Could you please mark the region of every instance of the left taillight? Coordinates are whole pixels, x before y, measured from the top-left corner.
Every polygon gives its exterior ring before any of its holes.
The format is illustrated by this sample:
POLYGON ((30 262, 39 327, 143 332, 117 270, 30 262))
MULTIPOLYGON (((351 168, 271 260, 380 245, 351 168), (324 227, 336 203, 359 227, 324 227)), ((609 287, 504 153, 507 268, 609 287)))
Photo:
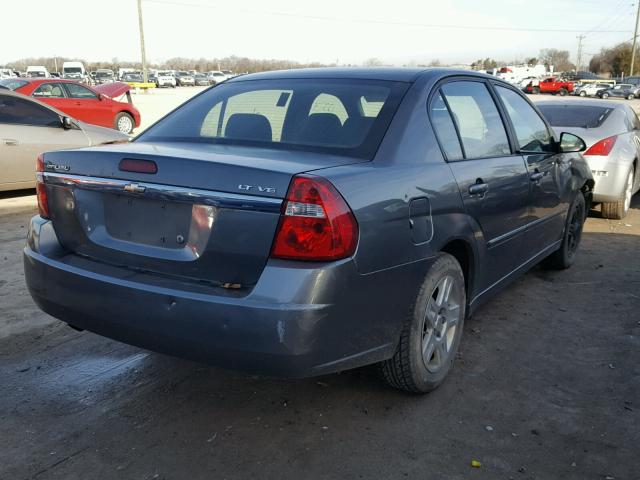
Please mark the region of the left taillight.
POLYGON ((40 154, 37 158, 36 167, 36 186, 38 205, 39 213, 42 218, 49 219, 50 217, 46 187, 44 182, 44 178, 43 174, 44 170, 44 155, 40 154))

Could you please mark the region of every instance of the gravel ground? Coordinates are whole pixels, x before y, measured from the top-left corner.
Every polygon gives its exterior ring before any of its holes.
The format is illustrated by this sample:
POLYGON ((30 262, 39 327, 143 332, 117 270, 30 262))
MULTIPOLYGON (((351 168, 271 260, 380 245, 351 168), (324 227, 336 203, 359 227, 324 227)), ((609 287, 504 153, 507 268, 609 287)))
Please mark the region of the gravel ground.
MULTIPOLYGON (((590 213, 576 265, 564 272, 548 272, 536 267, 479 310, 466 324, 459 358, 448 380, 434 393, 420 398, 391 390, 378 381, 371 368, 313 379, 292 381, 261 378, 213 368, 137 349, 86 332, 78 333, 38 311, 26 291, 23 280, 21 253, 29 217, 36 212, 33 192, 0 194, 0 445, 0 479, 212 479, 278 478, 283 479, 415 478, 420 479, 639 479, 637 464, 640 427, 640 196, 636 195, 630 215, 623 221, 602 220, 596 210, 590 213), (482 463, 480 469, 470 466, 473 459, 482 463)), ((177 103, 196 89, 175 89, 136 98, 140 105, 157 97, 177 103)))

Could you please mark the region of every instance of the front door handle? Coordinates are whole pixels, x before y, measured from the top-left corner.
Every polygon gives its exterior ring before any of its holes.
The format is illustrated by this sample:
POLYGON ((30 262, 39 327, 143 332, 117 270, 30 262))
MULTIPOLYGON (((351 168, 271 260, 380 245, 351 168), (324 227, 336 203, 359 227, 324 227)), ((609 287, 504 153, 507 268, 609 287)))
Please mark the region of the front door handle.
POLYGON ((485 183, 478 183, 478 182, 474 184, 470 186, 469 185, 468 191, 470 195, 477 195, 481 197, 481 199, 485 195, 489 188, 489 185, 485 183))
POLYGON ((530 180, 533 182, 538 182, 546 175, 542 172, 537 172, 537 171, 533 173, 532 173, 530 177, 530 180))
POLYGON ((3 139, 2 141, 5 146, 18 146, 19 144, 19 142, 17 140, 13 139, 3 139))

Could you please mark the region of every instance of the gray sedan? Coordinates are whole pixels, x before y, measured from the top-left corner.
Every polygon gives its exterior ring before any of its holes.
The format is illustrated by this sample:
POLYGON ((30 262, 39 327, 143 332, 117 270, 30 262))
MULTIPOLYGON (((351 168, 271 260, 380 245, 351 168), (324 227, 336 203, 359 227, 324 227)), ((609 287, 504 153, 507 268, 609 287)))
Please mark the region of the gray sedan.
POLYGON ((330 68, 273 72, 235 77, 190 99, 128 144, 44 154, 38 186, 40 214, 32 219, 24 255, 26 281, 32 297, 43 310, 75 327, 143 347, 237 369, 283 376, 312 376, 378 363, 388 383, 415 393, 435 389, 452 369, 465 319, 481 304, 539 261, 550 268, 567 269, 576 258, 586 212, 591 200, 592 176, 580 153, 586 145, 570 132, 558 136, 518 88, 484 74, 447 70, 330 68))
POLYGON ((640 156, 640 121, 631 106, 613 101, 600 101, 594 100, 577 102, 569 101, 541 102, 537 105, 557 131, 565 131, 574 133, 584 139, 588 147, 584 155, 595 179, 594 202, 602 202, 602 214, 605 218, 618 219, 625 217, 629 209, 632 195, 640 189, 640 172, 638 168, 638 160, 640 156))

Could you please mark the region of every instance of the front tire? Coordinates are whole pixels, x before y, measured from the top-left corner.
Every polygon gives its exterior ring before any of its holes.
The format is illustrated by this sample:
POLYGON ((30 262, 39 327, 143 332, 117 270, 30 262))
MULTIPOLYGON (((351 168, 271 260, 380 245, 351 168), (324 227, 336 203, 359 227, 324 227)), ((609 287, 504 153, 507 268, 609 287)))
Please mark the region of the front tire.
POLYGON ((543 261, 543 266, 550 269, 558 270, 567 269, 574 263, 576 254, 580 243, 584 222, 586 218, 586 204, 584 196, 582 192, 578 192, 569 210, 560 248, 543 261))
POLYGON ((623 219, 627 214, 630 207, 631 200, 633 193, 633 188, 634 170, 632 166, 628 174, 625 189, 620 200, 616 202, 603 202, 601 205, 601 214, 603 218, 610 219, 623 219))
POLYGON ((582 97, 586 97, 586 92, 584 91, 580 91, 579 96, 582 97))
POLYGON ((601 98, 605 99, 609 97, 609 94, 605 93, 604 92, 601 96, 601 98))
POLYGON ((533 87, 532 90, 532 94, 540 94, 540 90, 539 87, 533 87))
POLYGON ((464 278, 459 262, 452 256, 442 252, 429 270, 404 325, 401 335, 398 349, 392 358, 382 363, 382 372, 388 384, 395 388, 415 393, 426 393, 438 387, 452 368, 461 338, 466 310, 466 295, 464 278))
POLYGON ((116 116, 114 124, 114 128, 119 131, 126 134, 130 134, 133 130, 135 126, 134 120, 132 116, 126 112, 121 112, 116 116))

